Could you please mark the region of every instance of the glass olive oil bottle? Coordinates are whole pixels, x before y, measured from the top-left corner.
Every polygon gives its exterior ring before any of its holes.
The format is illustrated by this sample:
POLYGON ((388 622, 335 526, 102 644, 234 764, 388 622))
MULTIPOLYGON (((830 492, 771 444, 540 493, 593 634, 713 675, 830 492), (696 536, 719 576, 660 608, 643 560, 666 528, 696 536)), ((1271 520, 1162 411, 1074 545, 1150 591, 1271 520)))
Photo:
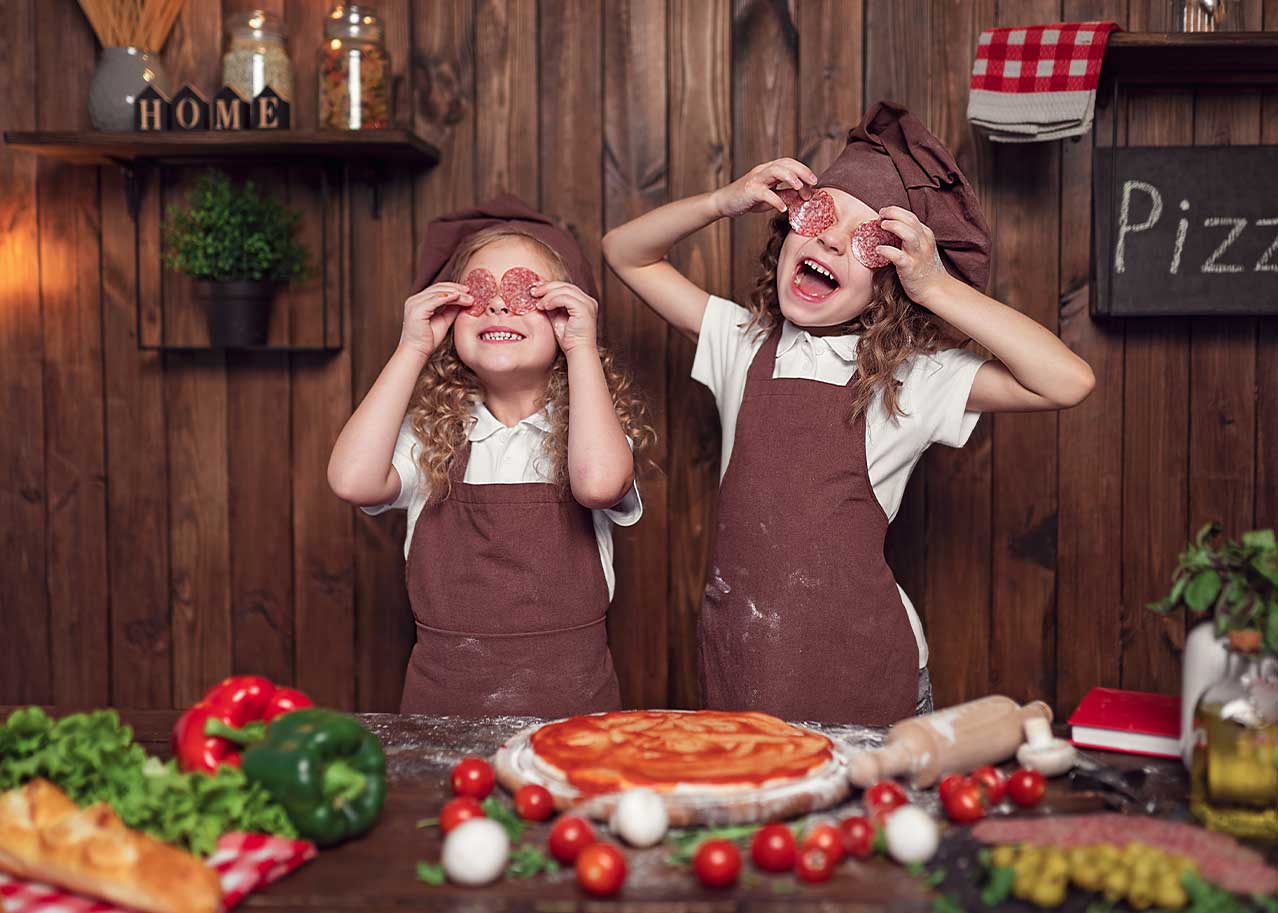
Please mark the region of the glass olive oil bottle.
POLYGON ((1232 648, 1225 677, 1205 690, 1194 711, 1190 807, 1195 816, 1207 827, 1251 839, 1278 840, 1278 659, 1260 652, 1258 642, 1255 650, 1232 648))

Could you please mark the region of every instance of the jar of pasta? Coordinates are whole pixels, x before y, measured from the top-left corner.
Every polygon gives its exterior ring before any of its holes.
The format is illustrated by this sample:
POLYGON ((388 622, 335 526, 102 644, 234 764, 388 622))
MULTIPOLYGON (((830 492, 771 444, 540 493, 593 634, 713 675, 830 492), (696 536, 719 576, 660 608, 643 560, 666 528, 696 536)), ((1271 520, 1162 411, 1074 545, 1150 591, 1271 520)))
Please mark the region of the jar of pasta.
POLYGON ((376 12, 368 3, 337 2, 325 22, 325 37, 319 53, 318 70, 318 120, 320 128, 353 130, 391 127, 391 66, 383 41, 383 24, 376 12))
POLYGON ((227 27, 227 48, 223 58, 223 84, 232 87, 246 100, 252 100, 268 85, 285 100, 291 101, 293 96, 293 70, 286 46, 287 32, 283 21, 277 14, 264 10, 252 10, 229 17, 227 27))

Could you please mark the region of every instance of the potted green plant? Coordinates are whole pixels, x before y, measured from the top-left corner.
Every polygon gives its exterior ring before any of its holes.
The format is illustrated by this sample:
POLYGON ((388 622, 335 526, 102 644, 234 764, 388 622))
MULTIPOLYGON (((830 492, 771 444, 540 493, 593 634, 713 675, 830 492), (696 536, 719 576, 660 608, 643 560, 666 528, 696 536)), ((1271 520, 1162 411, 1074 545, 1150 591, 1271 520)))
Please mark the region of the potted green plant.
POLYGON ((1243 534, 1240 541, 1229 540, 1218 544, 1222 528, 1218 523, 1205 525, 1180 557, 1170 592, 1162 600, 1149 604, 1148 608, 1160 614, 1167 614, 1182 607, 1196 615, 1214 614, 1215 635, 1227 637, 1234 648, 1267 651, 1278 656, 1278 546, 1273 529, 1254 530, 1243 534))
POLYGON ((1169 594, 1147 607, 1163 615, 1183 607, 1192 615, 1214 617, 1193 630, 1188 637, 1183 662, 1182 697, 1182 750, 1190 769, 1190 809, 1206 826, 1257 839, 1278 839, 1278 546, 1273 529, 1248 531, 1238 540, 1220 540, 1221 527, 1215 523, 1205 526, 1180 556, 1169 594))
POLYGON ((197 280, 206 307, 211 345, 217 347, 262 345, 268 337, 271 304, 280 283, 306 277, 310 272, 308 251, 296 236, 301 213, 260 192, 250 180, 237 188, 224 173, 210 172, 201 176, 187 197, 185 209, 174 206, 168 212, 164 232, 164 260, 169 267, 197 280))

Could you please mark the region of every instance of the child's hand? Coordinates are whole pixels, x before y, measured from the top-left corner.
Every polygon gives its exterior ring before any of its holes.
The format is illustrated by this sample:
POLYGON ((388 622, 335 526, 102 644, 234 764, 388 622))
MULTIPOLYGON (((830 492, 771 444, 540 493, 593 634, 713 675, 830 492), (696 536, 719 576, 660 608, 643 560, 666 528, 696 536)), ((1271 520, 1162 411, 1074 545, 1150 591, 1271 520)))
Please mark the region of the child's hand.
POLYGON ((545 312, 550 320, 558 343, 566 354, 577 349, 596 349, 598 303, 572 283, 561 281, 547 281, 536 285, 530 290, 538 310, 545 312))
POLYGON ((781 158, 757 166, 730 184, 717 190, 714 195, 715 206, 721 217, 735 217, 750 212, 765 212, 773 209, 782 213, 786 212, 786 206, 774 188, 781 186, 796 191, 805 199, 809 198, 818 179, 815 173, 803 163, 791 158, 781 158))
POLYGON ((450 282, 442 282, 429 286, 408 298, 404 306, 404 319, 399 346, 410 348, 428 357, 442 341, 461 309, 473 303, 473 298, 463 284, 450 282))
POLYGON ((875 250, 894 265, 904 290, 911 299, 926 306, 927 300, 948 277, 937 248, 932 230, 922 223, 914 213, 901 207, 888 206, 878 211, 882 227, 901 238, 901 249, 887 245, 878 245, 875 250))

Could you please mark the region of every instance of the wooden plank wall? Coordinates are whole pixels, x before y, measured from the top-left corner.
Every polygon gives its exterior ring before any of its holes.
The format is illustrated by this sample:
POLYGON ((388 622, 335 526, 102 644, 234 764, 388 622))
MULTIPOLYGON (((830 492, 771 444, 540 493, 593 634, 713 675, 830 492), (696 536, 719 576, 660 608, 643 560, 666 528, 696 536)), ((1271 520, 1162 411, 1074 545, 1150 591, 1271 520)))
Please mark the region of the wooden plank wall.
MULTIPOLYGON (((846 129, 875 98, 904 101, 948 143, 980 193, 995 235, 992 292, 1052 328, 1095 367, 1098 390, 1071 413, 984 418, 966 449, 932 451, 919 467, 888 542, 888 556, 927 624, 940 704, 998 690, 1070 709, 1093 683, 1174 690, 1185 624, 1147 614, 1190 531, 1212 517, 1237 530, 1278 521, 1278 320, 1096 322, 1087 315, 1091 146, 1107 143, 1115 111, 1102 107, 1094 136, 1078 142, 999 147, 977 137, 966 123, 967 79, 979 31, 994 25, 1111 18, 1136 31, 1183 29, 1177 0, 382 0, 395 76, 396 118, 441 146, 442 163, 428 174, 386 173, 376 216, 373 186, 358 180, 323 207, 314 175, 256 171, 252 175, 307 212, 307 240, 317 247, 327 226, 326 276, 347 321, 346 346, 336 357, 266 353, 224 355, 139 352, 137 338, 158 339, 160 283, 133 263, 133 225, 117 170, 74 168, 0 150, 0 538, 0 700, 162 707, 187 703, 218 675, 252 670, 294 682, 338 707, 394 708, 413 631, 402 583, 403 515, 366 518, 330 495, 323 475, 331 441, 394 347, 417 242, 431 217, 507 189, 560 216, 578 233, 597 268, 603 231, 663 202, 714 188, 766 158, 796 154, 819 169, 839 151, 846 129), (132 309, 139 281, 144 304, 141 328, 132 309), (344 251, 333 240, 344 222, 352 240, 344 251)), ((719 428, 710 396, 687 377, 694 349, 605 274, 604 333, 649 393, 661 442, 643 476, 645 521, 617 537, 618 592, 608 625, 627 702, 696 707, 695 626, 714 523, 719 428)), ((95 41, 73 0, 18 0, 0 24, 1 67, 13 101, 0 110, 3 129, 83 129, 95 41)), ((1278 93, 1134 93, 1117 112, 1122 143, 1278 143, 1278 93)), ((315 58, 324 6, 311 0, 226 0, 190 4, 163 53, 175 80, 215 85, 226 17, 250 6, 270 6, 290 23, 298 127, 315 123, 315 58)), ((677 246, 672 259, 714 293, 743 297, 751 286, 765 222, 757 216, 708 229, 677 246)), ((318 283, 292 288, 272 332, 276 341, 314 341, 318 283)), ((191 179, 176 173, 149 184, 139 222, 144 264, 156 256, 161 212, 191 179)), ((164 276, 165 333, 202 333, 188 282, 164 276)), ((1227 0, 1228 29, 1278 28, 1278 0, 1227 0)))

